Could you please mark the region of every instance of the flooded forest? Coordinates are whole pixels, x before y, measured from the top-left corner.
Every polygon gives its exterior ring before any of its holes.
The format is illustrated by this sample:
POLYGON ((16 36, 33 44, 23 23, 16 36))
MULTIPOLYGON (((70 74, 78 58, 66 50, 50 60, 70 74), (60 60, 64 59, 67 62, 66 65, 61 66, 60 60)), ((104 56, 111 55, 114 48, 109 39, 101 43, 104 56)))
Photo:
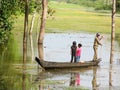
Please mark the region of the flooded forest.
MULTIPOLYGON (((119 78, 120 72, 120 29, 120 13, 119 15, 120 10, 119 1, 113 0, 112 1, 108 0, 75 0, 77 1, 71 0, 27 0, 23 1, 19 0, 13 1, 2 0, 0 3, 0 64, 0 90, 119 90, 120 88, 120 76, 119 78), (78 46, 79 42, 82 46, 82 50, 80 58, 80 61, 71 63, 71 47, 74 40, 78 46), (96 41, 99 46, 95 48, 96 44, 95 41, 98 34, 102 36, 101 42, 96 41), (43 66, 49 67, 50 62, 52 61, 51 68, 47 69, 43 66), (100 59, 95 59, 96 61, 92 58, 95 56, 100 59), (58 70, 56 65, 54 64, 58 64, 60 68, 58 70), (39 60, 34 60, 38 56, 39 60), (64 68, 68 66, 70 68, 64 68), (42 60, 40 63, 40 58, 42 60), (94 51, 98 51, 97 53, 94 51), (61 66, 64 65, 64 67, 61 66)), ((75 60, 77 55, 75 53, 75 60)), ((77 52, 77 47, 75 52, 77 52)))

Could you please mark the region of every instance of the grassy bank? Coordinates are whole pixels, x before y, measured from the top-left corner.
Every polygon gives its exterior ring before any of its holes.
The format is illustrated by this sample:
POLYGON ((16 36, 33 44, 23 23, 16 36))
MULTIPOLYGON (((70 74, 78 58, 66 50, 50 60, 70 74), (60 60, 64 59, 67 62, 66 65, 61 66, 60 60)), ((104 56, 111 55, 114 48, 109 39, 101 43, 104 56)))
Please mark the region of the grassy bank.
MULTIPOLYGON (((86 8, 78 5, 72 4, 60 3, 54 2, 50 2, 49 5, 51 7, 55 10, 55 12, 53 16, 51 17, 48 16, 46 24, 46 32, 77 32, 82 31, 91 32, 95 32, 110 33, 111 29, 111 14, 109 13, 100 13, 96 12, 91 8, 86 8)), ((20 30, 22 32, 23 30, 24 16, 20 16, 18 19, 18 20, 15 25, 15 30, 20 30)), ((120 21, 120 17, 116 17, 116 33, 120 33, 120 23, 119 25, 120 21)), ((36 31, 37 23, 38 15, 37 14, 35 21, 34 31, 35 29, 36 31)))

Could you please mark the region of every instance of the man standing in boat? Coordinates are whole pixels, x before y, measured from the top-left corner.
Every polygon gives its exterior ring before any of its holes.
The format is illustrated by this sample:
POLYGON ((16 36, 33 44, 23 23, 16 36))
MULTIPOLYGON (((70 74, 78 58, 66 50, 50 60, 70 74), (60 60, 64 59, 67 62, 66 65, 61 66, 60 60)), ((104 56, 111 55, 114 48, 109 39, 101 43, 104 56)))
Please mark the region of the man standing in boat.
POLYGON ((99 34, 101 33, 96 33, 95 40, 94 38, 94 43, 93 47, 94 51, 93 61, 97 60, 98 58, 98 45, 99 45, 103 46, 102 45, 100 42, 100 40, 104 37, 99 34))
POLYGON ((76 41, 73 41, 73 43, 71 47, 71 64, 73 62, 73 58, 75 63, 76 61, 76 49, 77 51, 76 41))

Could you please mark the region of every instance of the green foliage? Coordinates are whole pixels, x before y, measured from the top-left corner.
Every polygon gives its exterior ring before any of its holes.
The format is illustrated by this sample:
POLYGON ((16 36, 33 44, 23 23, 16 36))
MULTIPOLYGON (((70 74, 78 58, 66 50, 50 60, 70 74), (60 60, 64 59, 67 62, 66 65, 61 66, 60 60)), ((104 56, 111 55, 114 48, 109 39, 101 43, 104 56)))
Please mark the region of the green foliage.
POLYGON ((2 0, 0 3, 1 4, 0 7, 0 43, 4 43, 4 40, 5 42, 8 38, 8 36, 12 28, 13 20, 14 20, 13 17, 15 16, 11 16, 17 14, 15 13, 17 6, 16 8, 17 4, 16 0, 2 0))
MULTIPOLYGON (((111 10, 112 5, 111 7, 112 3, 112 1, 110 0, 53 0, 51 1, 56 1, 69 3, 81 5, 89 7, 94 7, 96 11, 97 10, 111 10)), ((120 12, 120 0, 116 0, 116 4, 117 12, 120 12)))
MULTIPOLYGON (((29 11, 29 15, 30 14, 34 12, 36 8, 40 6, 41 8, 40 4, 41 0, 39 1, 33 0, 29 0, 28 4, 29 8, 28 6, 29 11)), ((25 12, 25 1, 23 0, 18 0, 18 6, 17 10, 18 8, 17 13, 22 14, 26 13, 25 12)))
POLYGON ((118 13, 119 11, 120 13, 120 0, 116 0, 116 5, 117 9, 116 7, 118 13))
MULTIPOLYGON (((25 6, 25 1, 23 0, 0 0, 0 44, 4 44, 4 42, 8 40, 9 36, 10 33, 13 28, 12 26, 13 26, 14 21, 16 18, 16 16, 21 14, 25 12, 25 8, 24 10, 25 6)), ((36 0, 29 0, 29 4, 28 2, 29 6, 29 13, 33 13, 35 10, 38 4, 37 4, 36 0)))
POLYGON ((94 6, 95 10, 111 10, 111 2, 106 0, 107 1, 103 0, 96 0, 94 6))
POLYGON ((30 0, 29 3, 29 13, 33 13, 37 7, 37 3, 39 3, 34 0, 30 0))

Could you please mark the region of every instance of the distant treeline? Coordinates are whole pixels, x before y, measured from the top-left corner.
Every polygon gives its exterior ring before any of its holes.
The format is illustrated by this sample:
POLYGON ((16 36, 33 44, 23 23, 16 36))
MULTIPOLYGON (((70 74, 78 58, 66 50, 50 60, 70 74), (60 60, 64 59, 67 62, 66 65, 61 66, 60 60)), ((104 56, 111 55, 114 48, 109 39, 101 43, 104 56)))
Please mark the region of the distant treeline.
MULTIPOLYGON (((53 1, 63 2, 75 4, 82 5, 89 7, 94 7, 96 11, 97 10, 111 10, 112 8, 112 0, 50 0, 53 1)), ((120 0, 116 0, 116 8, 117 10, 115 11, 120 12, 120 0)))

